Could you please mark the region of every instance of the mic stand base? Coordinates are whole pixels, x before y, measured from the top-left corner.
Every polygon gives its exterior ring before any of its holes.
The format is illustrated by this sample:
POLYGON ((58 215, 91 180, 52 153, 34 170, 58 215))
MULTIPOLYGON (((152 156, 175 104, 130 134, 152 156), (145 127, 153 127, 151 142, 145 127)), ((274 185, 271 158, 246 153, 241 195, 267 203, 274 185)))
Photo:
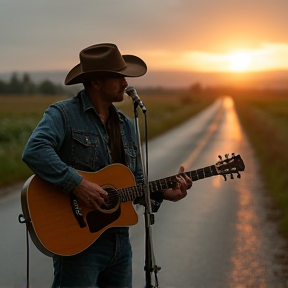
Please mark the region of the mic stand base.
POLYGON ((157 266, 155 263, 153 248, 152 236, 151 225, 154 224, 154 214, 150 214, 148 210, 148 209, 145 208, 145 214, 144 212, 145 220, 145 268, 144 266, 145 274, 146 284, 145 288, 159 288, 159 286, 157 274, 161 267, 157 266), (154 287, 151 283, 151 273, 154 273, 155 279, 155 285, 154 287))

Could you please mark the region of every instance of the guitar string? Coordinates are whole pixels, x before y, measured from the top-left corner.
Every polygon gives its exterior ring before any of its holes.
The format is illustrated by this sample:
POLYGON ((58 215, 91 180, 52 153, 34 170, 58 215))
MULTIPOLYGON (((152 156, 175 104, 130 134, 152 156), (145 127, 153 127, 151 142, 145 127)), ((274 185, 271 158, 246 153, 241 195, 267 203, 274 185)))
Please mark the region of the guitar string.
MULTIPOLYGON (((141 197, 143 194, 141 190, 143 189, 142 185, 137 185, 135 186, 127 187, 119 189, 120 190, 115 190, 112 192, 110 192, 108 196, 109 200, 115 200, 122 197, 123 198, 130 200, 134 199, 138 197, 141 197), (130 196, 134 197, 133 199, 132 198, 128 196, 130 196)), ((169 177, 154 181, 149 183, 150 192, 159 191, 159 190, 163 190, 162 186, 164 186, 164 190, 166 188, 170 188, 175 182, 175 177, 178 175, 174 175, 169 177)), ((214 172, 211 168, 214 166, 207 166, 207 167, 193 171, 189 172, 185 172, 188 174, 189 173, 191 178, 195 181, 203 178, 201 176, 202 174, 204 178, 214 176, 219 174, 214 172), (205 168, 210 169, 210 171, 205 171, 205 168)))
MULTIPOLYGON (((118 189, 120 190, 114 190, 113 192, 109 192, 108 197, 106 203, 110 201, 114 201, 120 198, 126 200, 131 201, 136 198, 141 196, 144 194, 138 189, 142 186, 140 185, 136 185, 138 186, 134 186, 118 189)), ((166 187, 164 189, 168 187, 168 188, 175 183, 175 179, 176 175, 169 177, 151 182, 150 183, 150 190, 153 194, 155 188, 155 191, 163 190, 162 186, 166 187), (168 179, 169 181, 166 180, 168 179)), ((198 170, 194 171, 188 172, 187 173, 191 174, 190 177, 195 178, 192 180, 199 180, 200 178, 198 174, 198 170), (192 172, 194 172, 194 175, 192 175, 192 172)), ((201 175, 202 173, 205 179, 207 172, 205 173, 204 169, 198 169, 202 171, 201 175)), ((210 171, 209 176, 213 176, 213 174, 211 170, 210 171)), ((211 169, 211 166, 206 167, 211 169)))
MULTIPOLYGON (((114 190, 113 192, 109 192, 107 197, 106 204, 112 203, 119 199, 120 199, 125 202, 126 201, 131 201, 138 197, 141 197, 143 194, 141 190, 144 188, 140 186, 142 185, 138 185, 134 186, 122 188, 118 190, 114 190)), ((163 190, 163 185, 165 190, 165 188, 170 188, 175 182, 175 177, 178 175, 174 175, 169 177, 154 181, 149 183, 150 192, 159 191, 159 190, 163 190)), ((204 168, 188 172, 184 173, 187 174, 195 181, 201 179, 201 175, 203 175, 203 178, 209 177, 214 175, 214 174, 211 168, 215 165, 211 165, 213 166, 208 166, 204 168)))

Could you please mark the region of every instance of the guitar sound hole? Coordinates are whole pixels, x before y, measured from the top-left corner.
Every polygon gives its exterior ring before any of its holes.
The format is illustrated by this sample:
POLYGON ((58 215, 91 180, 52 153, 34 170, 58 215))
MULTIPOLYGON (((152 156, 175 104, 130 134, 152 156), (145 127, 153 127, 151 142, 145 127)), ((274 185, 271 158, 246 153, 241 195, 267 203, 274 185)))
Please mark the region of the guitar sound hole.
POLYGON ((108 187, 103 189, 108 193, 108 196, 105 202, 107 206, 103 205, 100 207, 105 210, 109 210, 114 208, 118 205, 119 201, 119 196, 117 190, 113 189, 115 188, 108 187))

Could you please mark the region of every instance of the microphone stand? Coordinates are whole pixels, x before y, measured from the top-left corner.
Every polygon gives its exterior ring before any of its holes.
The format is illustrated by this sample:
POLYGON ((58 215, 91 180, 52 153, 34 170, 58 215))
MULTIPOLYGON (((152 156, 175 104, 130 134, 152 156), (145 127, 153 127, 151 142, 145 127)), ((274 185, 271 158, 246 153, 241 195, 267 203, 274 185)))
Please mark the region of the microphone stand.
POLYGON ((162 269, 155 264, 155 259, 153 250, 152 231, 151 227, 154 223, 154 215, 152 212, 150 195, 148 175, 148 153, 147 126, 146 107, 141 107, 144 115, 145 121, 145 136, 146 158, 146 165, 144 165, 141 146, 141 140, 139 126, 139 121, 137 108, 139 104, 137 101, 133 100, 134 104, 134 110, 135 124, 136 132, 138 136, 138 145, 140 149, 140 154, 144 179, 144 183, 143 187, 145 198, 144 223, 145 221, 145 268, 144 266, 146 284, 144 288, 154 288, 159 287, 157 274, 160 269, 162 269), (151 273, 155 273, 155 286, 152 286, 151 273))

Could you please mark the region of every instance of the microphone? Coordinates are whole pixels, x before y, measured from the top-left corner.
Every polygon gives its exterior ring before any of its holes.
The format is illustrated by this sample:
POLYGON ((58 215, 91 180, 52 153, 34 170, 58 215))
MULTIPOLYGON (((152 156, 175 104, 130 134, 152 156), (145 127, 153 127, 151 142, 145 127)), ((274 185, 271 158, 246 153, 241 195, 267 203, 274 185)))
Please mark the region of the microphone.
POLYGON ((140 107, 143 111, 144 112, 146 112, 146 108, 144 104, 141 100, 137 93, 136 89, 134 87, 130 86, 128 86, 127 88, 126 86, 125 92, 127 95, 131 97, 134 102, 138 103, 140 107))

